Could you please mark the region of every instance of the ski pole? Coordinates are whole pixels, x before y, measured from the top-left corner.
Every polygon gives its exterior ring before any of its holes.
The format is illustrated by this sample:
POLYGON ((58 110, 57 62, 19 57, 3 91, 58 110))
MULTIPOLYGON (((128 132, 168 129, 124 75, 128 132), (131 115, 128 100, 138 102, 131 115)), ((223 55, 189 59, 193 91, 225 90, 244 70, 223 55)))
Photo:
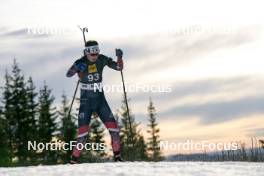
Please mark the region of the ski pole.
POLYGON ((68 112, 68 117, 70 117, 70 115, 73 103, 78 89, 79 83, 81 81, 78 80, 75 90, 73 98, 71 102, 70 108, 68 112))
POLYGON ((88 28, 86 27, 82 28, 79 26, 78 26, 80 30, 81 30, 83 34, 84 45, 85 47, 86 41, 85 32, 89 33, 88 32, 88 28))
MULTIPOLYGON (((80 79, 79 79, 76 86, 73 98, 71 102, 70 108, 68 112, 68 118, 70 115, 71 111, 74 100, 77 92, 80 81, 80 79)), ((86 41, 85 32, 89 33, 88 32, 88 28, 86 27, 82 28, 79 26, 78 26, 82 32, 83 36, 84 44, 85 47, 86 41)), ((85 52, 84 50, 84 54, 85 56, 85 52)))
POLYGON ((133 132, 132 128, 132 124, 129 112, 129 109, 128 104, 126 91, 125 86, 123 72, 121 69, 120 73, 121 72, 122 83, 123 85, 123 89, 125 101, 126 106, 127 110, 127 114, 129 125, 130 131, 130 135, 132 136, 130 136, 132 144, 133 149, 134 147, 134 139, 132 137, 133 132))

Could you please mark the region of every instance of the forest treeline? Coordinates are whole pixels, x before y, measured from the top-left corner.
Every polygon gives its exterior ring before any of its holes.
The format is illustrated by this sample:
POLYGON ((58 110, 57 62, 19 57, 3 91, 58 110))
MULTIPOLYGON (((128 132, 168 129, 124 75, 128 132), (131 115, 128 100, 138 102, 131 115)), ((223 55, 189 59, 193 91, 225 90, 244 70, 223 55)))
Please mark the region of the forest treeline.
MULTIPOLYGON (((11 71, 6 70, 4 77, 5 83, 1 87, 0 122, 0 166, 20 166, 46 164, 60 164, 69 162, 71 150, 28 150, 28 141, 36 141, 36 143, 49 143, 55 140, 67 143, 76 140, 77 118, 76 112, 68 115, 69 107, 69 101, 66 95, 62 93, 60 107, 54 106, 55 97, 52 93, 52 89, 44 82, 43 86, 38 91, 31 76, 26 79, 21 70, 18 63, 14 60, 11 71)), ((159 146, 160 141, 158 124, 156 118, 156 111, 152 101, 150 98, 148 107, 146 107, 148 122, 147 129, 141 129, 130 109, 126 107, 123 99, 120 109, 116 112, 115 116, 119 123, 121 139, 121 154, 125 161, 159 161, 163 159, 159 146), (143 130, 149 134, 147 139, 143 134, 143 130), (130 131, 128 118, 130 118, 132 129, 130 131), (130 117, 127 116, 128 110, 130 111, 130 117)), ((106 131, 102 123, 94 113, 90 124, 91 128, 88 137, 87 141, 91 143, 106 143, 106 131)), ((95 150, 87 150, 82 153, 81 158, 81 162, 103 162, 111 159, 111 153, 105 151, 95 150)))

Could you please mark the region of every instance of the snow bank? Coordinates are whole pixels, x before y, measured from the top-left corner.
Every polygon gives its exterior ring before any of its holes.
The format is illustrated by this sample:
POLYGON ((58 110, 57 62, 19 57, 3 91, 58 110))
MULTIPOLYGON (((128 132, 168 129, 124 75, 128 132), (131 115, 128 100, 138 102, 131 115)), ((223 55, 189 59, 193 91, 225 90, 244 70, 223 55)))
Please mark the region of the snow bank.
POLYGON ((71 165, 41 166, 24 167, 10 168, 0 168, 0 176, 67 176, 83 176, 87 175, 92 176, 160 176, 158 175, 167 176, 173 176, 177 175, 184 176, 231 176, 231 175, 248 176, 264 175, 264 163, 233 162, 160 162, 156 163, 150 162, 125 162, 123 163, 98 163, 71 165))

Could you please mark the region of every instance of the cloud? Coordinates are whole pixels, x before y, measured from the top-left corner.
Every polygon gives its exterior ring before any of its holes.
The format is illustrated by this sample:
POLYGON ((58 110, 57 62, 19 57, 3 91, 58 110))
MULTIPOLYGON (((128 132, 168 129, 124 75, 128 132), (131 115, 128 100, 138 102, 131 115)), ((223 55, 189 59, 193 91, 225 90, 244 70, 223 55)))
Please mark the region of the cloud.
MULTIPOLYGON (((160 73, 168 67, 166 66, 175 67, 180 64, 186 64, 188 67, 188 61, 197 59, 197 56, 202 56, 219 49, 231 49, 255 40, 257 33, 248 29, 240 29, 243 31, 233 34, 218 34, 187 36, 189 37, 170 34, 142 36, 128 39, 124 38, 119 41, 114 41, 102 40, 102 49, 106 54, 113 53, 114 48, 120 46, 125 49, 125 58, 126 77, 126 81, 137 81, 150 71, 155 70, 160 73)), ((194 114, 200 115, 204 120, 210 122, 212 114, 216 112, 215 121, 220 121, 223 114, 223 120, 230 117, 226 117, 229 113, 223 113, 225 106, 227 102, 225 98, 218 101, 212 100, 200 105, 195 101, 196 104, 190 104, 180 105, 181 100, 187 97, 215 95, 220 92, 229 91, 235 91, 242 88, 243 84, 247 85, 250 78, 242 77, 236 77, 229 79, 219 79, 219 78, 204 80, 181 81, 171 80, 170 83, 173 87, 173 92, 167 94, 129 93, 132 99, 132 104, 147 104, 149 96, 152 96, 160 111, 160 117, 176 116, 194 114), (227 87, 233 87, 228 90, 227 87), (166 109, 163 108, 166 104, 166 109)), ((64 40, 49 40, 40 41, 30 40, 19 44, 17 55, 23 69, 28 75, 32 75, 38 84, 42 84, 45 79, 53 89, 56 97, 60 97, 62 90, 65 90, 66 94, 71 96, 75 83, 75 79, 70 80, 65 78, 65 72, 74 60, 81 56, 80 41, 75 40, 65 44, 64 40)), ((109 100, 114 107, 119 107, 120 101, 119 95, 115 95, 109 100)), ((116 76, 110 76, 106 75, 107 78, 106 82, 111 82, 121 78, 116 76)), ((146 110, 141 107, 135 105, 135 111, 140 114, 146 110)), ((18 30, 8 35, 22 35, 24 31, 18 30)), ((163 81, 152 78, 151 80, 141 80, 147 83, 163 81)), ((236 105, 243 106, 237 102, 232 102, 236 105)), ((234 114, 236 117, 240 114, 234 114)), ((114 75, 114 73, 109 74, 114 75)))
POLYGON ((29 32, 27 28, 24 28, 13 30, 9 28, 3 28, 6 30, 0 30, 0 32, 3 31, 5 32, 0 33, 1 38, 2 37, 11 38, 18 38, 16 37, 25 38, 46 38, 51 36, 51 35, 43 33, 44 34, 34 34, 36 35, 29 33, 29 32))
MULTIPOLYGON (((179 100, 188 96, 199 95, 213 94, 227 89, 232 90, 238 89, 242 87, 250 86, 253 83, 257 83, 258 80, 255 78, 243 76, 239 77, 224 78, 206 79, 199 80, 185 81, 174 81, 169 84, 172 88, 172 92, 164 93, 152 93, 152 96, 157 97, 159 97, 159 100, 166 100, 175 99, 179 100)), ((143 98, 145 93, 144 92, 140 92, 140 93, 133 94, 133 97, 139 101, 146 98, 143 98)), ((155 81, 156 84, 159 85, 159 82, 155 81)))
MULTIPOLYGON (((145 107, 147 105, 149 97, 152 97, 155 105, 157 105, 158 112, 164 112, 171 108, 179 106, 185 106, 197 104, 204 104, 219 101, 232 101, 251 96, 264 95, 263 87, 264 89, 264 84, 260 84, 263 82, 263 78, 253 77, 244 77, 239 77, 221 78, 187 81, 183 81, 172 83, 170 85, 172 89, 172 92, 163 93, 145 92, 142 91, 138 92, 128 92, 128 96, 132 99, 133 104, 138 111, 143 112, 141 107, 145 107)), ((169 114, 168 117, 173 117, 175 114, 169 114)), ((166 119, 166 116, 161 116, 166 119)))
POLYGON ((238 29, 230 33, 213 32, 201 33, 195 33, 188 36, 171 33, 165 34, 156 34, 126 38, 123 38, 116 41, 105 41, 104 44, 107 52, 115 46, 121 46, 124 50, 124 59, 129 61, 129 63, 136 63, 137 67, 131 68, 136 71, 144 70, 146 72, 150 70, 156 70, 161 69, 160 65, 169 66, 178 66, 183 64, 187 64, 191 61, 198 58, 202 58, 203 56, 211 54, 213 52, 220 50, 229 50, 240 46, 246 44, 251 43, 258 39, 262 28, 259 26, 249 26, 249 27, 238 29))
POLYGON ((250 117, 251 115, 264 113, 264 98, 263 94, 258 96, 252 97, 247 97, 236 100, 230 101, 218 100, 220 101, 211 102, 203 104, 184 105, 180 106, 173 107, 168 110, 161 113, 159 114, 162 116, 169 116, 167 115, 174 116, 175 118, 179 117, 190 116, 198 116, 200 117, 202 122, 207 124, 220 122, 230 120, 235 118, 239 118, 241 116, 248 116, 250 117))

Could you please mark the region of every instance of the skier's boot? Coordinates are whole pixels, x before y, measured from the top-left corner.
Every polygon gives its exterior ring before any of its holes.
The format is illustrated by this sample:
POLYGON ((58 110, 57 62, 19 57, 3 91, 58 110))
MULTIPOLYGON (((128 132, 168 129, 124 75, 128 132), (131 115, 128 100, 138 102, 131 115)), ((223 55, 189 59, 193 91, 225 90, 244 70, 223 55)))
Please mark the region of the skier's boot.
POLYGON ((124 161, 121 157, 119 152, 117 153, 115 153, 114 156, 114 162, 124 162, 124 161))
POLYGON ((80 162, 78 160, 79 158, 72 155, 71 158, 71 159, 69 163, 72 164, 78 164, 80 162))

